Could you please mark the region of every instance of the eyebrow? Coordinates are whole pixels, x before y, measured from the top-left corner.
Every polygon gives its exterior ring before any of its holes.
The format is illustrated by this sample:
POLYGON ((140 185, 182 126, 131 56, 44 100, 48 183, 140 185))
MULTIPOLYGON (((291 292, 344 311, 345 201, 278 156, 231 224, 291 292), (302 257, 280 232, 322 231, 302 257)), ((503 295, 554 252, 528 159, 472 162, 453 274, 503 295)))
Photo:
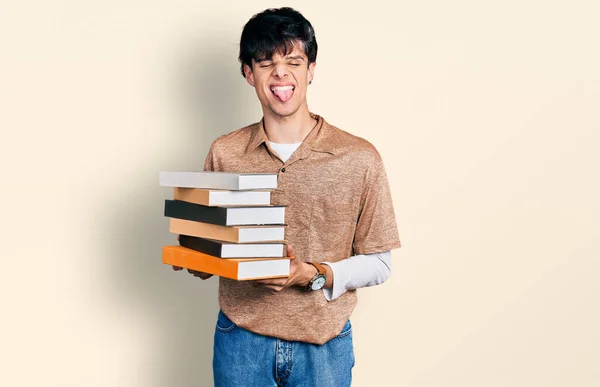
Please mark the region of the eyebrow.
MULTIPOLYGON (((295 55, 297 56, 287 56, 286 55, 285 60, 299 60, 304 61, 305 59, 304 57, 300 55, 295 55)), ((272 58, 264 58, 256 60, 254 60, 258 63, 265 62, 272 62, 272 58)))

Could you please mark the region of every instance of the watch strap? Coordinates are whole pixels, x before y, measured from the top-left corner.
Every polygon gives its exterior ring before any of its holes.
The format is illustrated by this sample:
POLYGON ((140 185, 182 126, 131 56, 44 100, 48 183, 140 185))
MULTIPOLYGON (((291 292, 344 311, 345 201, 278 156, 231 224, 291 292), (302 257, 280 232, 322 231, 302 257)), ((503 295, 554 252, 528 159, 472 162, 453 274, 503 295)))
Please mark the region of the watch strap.
POLYGON ((324 266, 318 263, 314 262, 306 262, 312 265, 317 269, 318 273, 319 274, 325 276, 327 271, 326 270, 324 266))

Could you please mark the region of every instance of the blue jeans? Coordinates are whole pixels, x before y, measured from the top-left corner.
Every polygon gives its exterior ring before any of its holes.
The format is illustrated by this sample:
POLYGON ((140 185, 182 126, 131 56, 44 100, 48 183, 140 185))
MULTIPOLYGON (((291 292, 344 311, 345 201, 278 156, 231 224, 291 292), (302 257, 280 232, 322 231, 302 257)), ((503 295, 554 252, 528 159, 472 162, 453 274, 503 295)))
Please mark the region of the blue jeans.
POLYGON ((218 315, 214 340, 213 373, 215 387, 275 387, 279 386, 294 387, 346 387, 351 385, 352 371, 355 361, 352 340, 352 331, 350 321, 347 322, 339 335, 322 345, 293 341, 287 341, 271 337, 259 335, 239 327, 232 322, 221 310, 218 315))

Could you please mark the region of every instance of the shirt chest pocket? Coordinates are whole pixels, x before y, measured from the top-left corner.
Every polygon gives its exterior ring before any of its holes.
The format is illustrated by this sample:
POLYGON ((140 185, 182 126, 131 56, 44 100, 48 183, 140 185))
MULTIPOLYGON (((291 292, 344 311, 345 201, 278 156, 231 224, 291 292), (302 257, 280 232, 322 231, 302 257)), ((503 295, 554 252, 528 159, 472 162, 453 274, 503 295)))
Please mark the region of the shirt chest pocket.
POLYGON ((312 205, 309 228, 309 247, 311 260, 318 261, 336 261, 342 259, 347 258, 351 255, 357 216, 356 205, 352 200, 330 195, 325 196, 315 195, 312 199, 312 205))

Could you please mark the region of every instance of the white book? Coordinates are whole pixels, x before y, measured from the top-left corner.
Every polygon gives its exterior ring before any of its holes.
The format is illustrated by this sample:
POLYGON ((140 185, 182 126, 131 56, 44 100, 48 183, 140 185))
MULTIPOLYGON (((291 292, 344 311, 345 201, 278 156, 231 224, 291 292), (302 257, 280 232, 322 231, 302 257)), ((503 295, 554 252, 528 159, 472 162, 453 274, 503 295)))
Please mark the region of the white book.
POLYGON ((162 171, 159 174, 159 182, 161 186, 171 187, 234 190, 277 189, 277 174, 259 173, 241 173, 219 172, 206 171, 204 172, 184 172, 162 171))

